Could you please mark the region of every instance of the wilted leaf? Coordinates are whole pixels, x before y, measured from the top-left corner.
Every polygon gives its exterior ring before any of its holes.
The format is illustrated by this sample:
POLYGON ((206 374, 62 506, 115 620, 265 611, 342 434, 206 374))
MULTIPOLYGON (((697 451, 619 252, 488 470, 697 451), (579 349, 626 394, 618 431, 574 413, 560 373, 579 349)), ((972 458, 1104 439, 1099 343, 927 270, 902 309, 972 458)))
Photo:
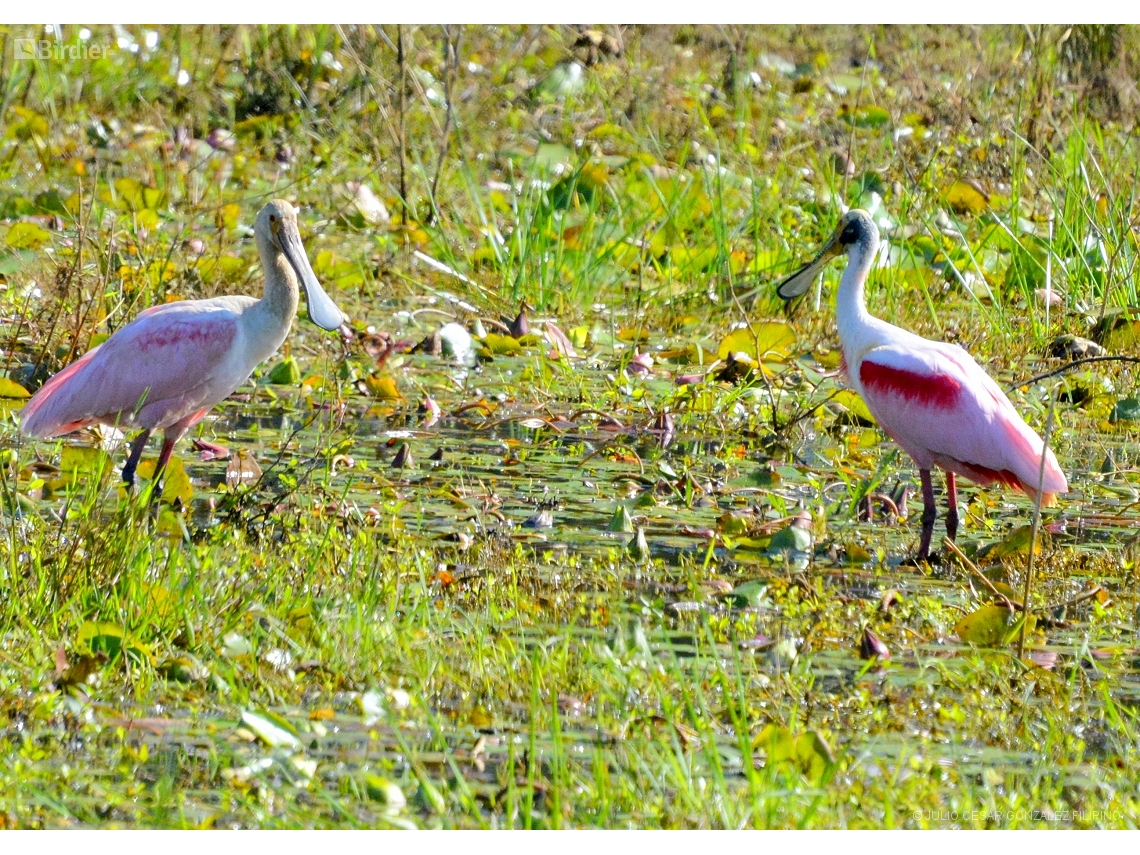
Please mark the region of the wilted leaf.
POLYGON ((711 246, 700 248, 693 248, 683 243, 670 248, 670 260, 680 271, 682 275, 691 276, 708 270, 714 265, 718 257, 718 250, 716 246, 711 246))
POLYGON ((370 226, 375 226, 387 223, 390 219, 390 214, 383 202, 378 198, 369 186, 363 183, 350 183, 346 185, 348 190, 353 194, 352 200, 364 223, 370 226))
POLYGON ((398 388, 395 378, 390 375, 370 375, 362 381, 366 391, 377 399, 387 401, 402 401, 403 397, 398 388))
POLYGON ((560 143, 544 143, 538 145, 534 158, 535 164, 541 167, 551 168, 557 166, 569 166, 572 162, 574 157, 572 149, 560 143))
POLYGON ((890 651, 886 644, 868 627, 865 627, 860 641, 859 654, 861 659, 868 659, 877 658, 885 660, 890 658, 890 651))
POLYGON ((0 398, 12 398, 14 399, 30 397, 30 393, 20 385, 13 381, 7 378, 0 377, 0 398))
POLYGON ((194 449, 200 452, 200 459, 204 462, 217 459, 221 460, 228 459, 230 455, 230 450, 222 445, 199 439, 195 439, 193 442, 194 449))
POLYGON ((518 340, 511 336, 493 333, 488 333, 483 341, 483 345, 490 354, 495 355, 508 355, 517 354, 522 352, 522 348, 518 340))
POLYGON ((972 179, 959 179, 947 190, 943 197, 944 201, 956 214, 975 214, 983 212, 989 206, 989 194, 985 192, 978 182, 972 179))
POLYGON ((401 442, 393 459, 391 465, 392 468, 401 469, 405 468, 410 469, 415 468, 415 464, 411 449, 410 444, 406 442, 401 442))
POLYGON ((47 137, 50 127, 45 117, 30 108, 19 105, 15 105, 11 108, 16 117, 15 121, 9 121, 5 136, 10 139, 26 140, 36 137, 47 137))
POLYGON ((167 659, 158 667, 158 671, 168 680, 183 683, 190 683, 201 682, 209 677, 210 672, 198 658, 188 653, 184 653, 179 656, 167 659))
POLYGON ((255 712, 243 710, 241 714, 241 722, 267 745, 274 748, 284 748, 288 750, 300 750, 302 744, 294 727, 284 718, 271 712, 255 712))
POLYGON ((231 457, 226 470, 225 480, 227 485, 231 487, 251 484, 261 477, 262 471, 250 451, 239 450, 231 457))
POLYGON ((573 345, 569 337, 558 327, 553 323, 548 321, 544 325, 543 335, 561 357, 576 358, 577 354, 573 345))
POLYGON ((233 203, 223 205, 216 213, 215 218, 215 226, 219 229, 231 230, 236 229, 240 219, 241 211, 240 205, 233 203))
POLYGON ((57 684, 61 686, 77 685, 87 683, 90 676, 98 671, 101 667, 109 662, 110 657, 105 653, 101 651, 96 654, 89 654, 81 653, 73 657, 73 661, 69 663, 62 645, 57 650, 55 666, 57 684), (62 659, 59 657, 63 653, 62 659))
POLYGON ((766 751, 768 764, 773 764, 792 759, 796 753, 796 741, 789 729, 781 725, 767 724, 753 740, 753 747, 766 751))
POLYGON ((585 348, 589 341, 590 331, 588 327, 584 326, 577 326, 569 330, 568 336, 572 344, 578 348, 585 348))
MULTIPOLYGON (((172 456, 162 474, 162 501, 173 504, 176 500, 187 506, 193 497, 193 487, 188 474, 181 459, 176 456, 172 456)), ((148 458, 139 463, 136 473, 139 478, 150 481, 154 479, 154 475, 157 464, 157 458, 148 458)))
MULTIPOLYGON (((149 207, 138 212, 135 216, 135 223, 138 228, 142 230, 149 231, 157 228, 160 222, 160 218, 157 212, 149 207)), ((173 266, 160 261, 159 263, 171 268, 173 266)))
POLYGON ((649 344, 649 333, 644 326, 638 326, 634 327, 621 327, 617 332, 617 337, 620 341, 631 344, 644 345, 649 344))
POLYGON ((237 632, 232 632, 223 637, 222 654, 228 658, 236 658, 248 655, 253 652, 253 646, 249 640, 237 632))
POLYGON ((1121 310, 1109 313, 1094 326, 1090 337, 1110 352, 1120 352, 1134 348, 1140 340, 1140 320, 1134 320, 1121 310))

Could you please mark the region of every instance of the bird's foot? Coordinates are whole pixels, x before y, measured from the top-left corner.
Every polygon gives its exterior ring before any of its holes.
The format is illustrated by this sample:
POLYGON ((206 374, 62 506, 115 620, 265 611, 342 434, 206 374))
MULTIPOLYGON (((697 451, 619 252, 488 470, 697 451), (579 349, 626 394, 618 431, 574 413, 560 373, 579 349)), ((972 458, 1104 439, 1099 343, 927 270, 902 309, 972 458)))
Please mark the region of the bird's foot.
POLYGON ((940 567, 947 562, 947 556, 939 552, 928 552, 925 554, 918 552, 912 555, 906 556, 901 563, 903 567, 940 567))

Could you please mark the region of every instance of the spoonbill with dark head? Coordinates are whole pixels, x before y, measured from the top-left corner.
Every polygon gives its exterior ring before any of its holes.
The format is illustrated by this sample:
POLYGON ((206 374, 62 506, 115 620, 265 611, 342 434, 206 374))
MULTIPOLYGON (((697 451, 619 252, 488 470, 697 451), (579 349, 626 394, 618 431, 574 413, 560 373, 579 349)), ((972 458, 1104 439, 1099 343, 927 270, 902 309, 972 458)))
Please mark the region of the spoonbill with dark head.
POLYGON ((956 345, 927 340, 870 315, 865 307, 864 286, 879 247, 879 233, 869 213, 852 209, 843 218, 816 258, 778 285, 778 293, 785 301, 804 294, 826 262, 846 252, 849 262, 838 287, 837 322, 844 371, 851 386, 860 394, 881 428, 913 458, 919 469, 924 503, 922 536, 917 559, 927 560, 937 512, 931 474, 932 466, 941 467, 947 473, 947 536, 953 541, 958 529, 956 475, 962 475, 984 486, 998 481, 1035 497, 1040 492, 1043 505, 1052 504, 1055 494, 1068 491, 1066 478, 1054 454, 1018 414, 1005 394, 965 350, 956 345))
POLYGON ((21 429, 26 435, 42 439, 61 435, 97 423, 121 427, 141 426, 122 474, 127 486, 133 485, 136 468, 151 432, 161 429, 165 433, 153 480, 157 483, 179 437, 249 378, 254 368, 277 350, 288 334, 299 300, 298 280, 304 286, 310 319, 324 330, 335 330, 347 319, 321 287, 309 263, 300 238, 295 209, 288 201, 274 200, 265 205, 258 215, 254 231, 265 279, 263 298, 232 296, 173 302, 146 309, 133 321, 47 381, 23 408, 21 429))

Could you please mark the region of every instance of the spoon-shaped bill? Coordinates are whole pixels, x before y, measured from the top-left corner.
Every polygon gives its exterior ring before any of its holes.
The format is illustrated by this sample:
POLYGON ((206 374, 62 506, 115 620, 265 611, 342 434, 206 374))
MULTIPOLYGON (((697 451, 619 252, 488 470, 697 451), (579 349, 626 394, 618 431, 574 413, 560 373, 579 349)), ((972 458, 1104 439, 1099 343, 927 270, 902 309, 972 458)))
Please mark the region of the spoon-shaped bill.
POLYGON ((295 230, 286 228, 280 232, 280 245, 289 263, 293 268, 304 289, 310 319, 320 327, 326 330, 334 330, 347 321, 346 317, 321 287, 311 267, 298 234, 295 230))
POLYGON ((790 300, 800 296, 808 290, 822 268, 834 257, 840 253, 842 249, 838 242, 838 234, 833 234, 814 259, 793 273, 778 285, 777 292, 780 297, 785 300, 790 300))

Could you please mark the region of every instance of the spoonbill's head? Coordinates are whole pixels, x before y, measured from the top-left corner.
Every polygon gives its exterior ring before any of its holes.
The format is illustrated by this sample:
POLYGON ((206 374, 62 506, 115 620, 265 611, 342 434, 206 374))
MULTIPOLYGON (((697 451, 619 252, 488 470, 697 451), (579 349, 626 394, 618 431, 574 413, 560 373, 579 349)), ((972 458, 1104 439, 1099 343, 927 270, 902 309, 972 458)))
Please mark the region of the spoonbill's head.
POLYGON ((843 215, 834 231, 813 260, 793 273, 778 286, 777 293, 785 300, 791 300, 806 292, 822 268, 832 259, 841 254, 866 253, 873 252, 878 243, 878 231, 870 215, 865 210, 853 209, 843 215))
MULTIPOLYGON (((348 320, 321 287, 312 269, 301 241, 297 224, 297 212, 289 202, 284 200, 273 200, 264 206, 259 213, 255 225, 255 236, 264 257, 274 257, 282 254, 304 290, 310 319, 325 330, 334 330, 348 320)), ((270 266, 265 275, 272 280, 276 266, 270 266)))

